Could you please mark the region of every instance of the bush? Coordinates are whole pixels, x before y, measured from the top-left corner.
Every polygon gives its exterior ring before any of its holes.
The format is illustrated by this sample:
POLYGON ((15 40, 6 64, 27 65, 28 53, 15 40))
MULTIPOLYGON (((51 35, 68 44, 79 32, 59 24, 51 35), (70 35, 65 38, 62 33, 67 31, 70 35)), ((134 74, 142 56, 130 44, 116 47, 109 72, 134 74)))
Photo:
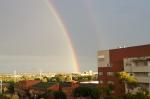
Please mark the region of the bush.
POLYGON ((54 99, 67 99, 67 98, 66 94, 62 91, 56 91, 53 93, 54 99))

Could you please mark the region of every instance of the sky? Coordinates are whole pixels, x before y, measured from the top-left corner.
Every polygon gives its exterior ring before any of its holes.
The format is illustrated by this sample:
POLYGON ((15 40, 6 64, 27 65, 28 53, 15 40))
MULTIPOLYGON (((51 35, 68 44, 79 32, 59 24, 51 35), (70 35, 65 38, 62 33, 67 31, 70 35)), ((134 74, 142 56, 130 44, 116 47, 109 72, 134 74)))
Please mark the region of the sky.
POLYGON ((69 44, 67 38, 60 28, 55 16, 53 12, 49 8, 49 3, 53 6, 65 28, 68 32, 70 36, 69 40, 70 39, 76 53, 77 59, 79 63, 79 67, 80 71, 90 70, 97 71, 97 57, 96 55, 98 50, 105 50, 115 48, 119 46, 134 46, 139 45, 150 44, 150 13, 149 0, 48 0, 0 0, 0 69, 0 73, 7 72, 11 73, 15 70, 18 72, 37 72, 41 71, 46 72, 70 72, 74 71, 72 64, 72 57, 69 44))

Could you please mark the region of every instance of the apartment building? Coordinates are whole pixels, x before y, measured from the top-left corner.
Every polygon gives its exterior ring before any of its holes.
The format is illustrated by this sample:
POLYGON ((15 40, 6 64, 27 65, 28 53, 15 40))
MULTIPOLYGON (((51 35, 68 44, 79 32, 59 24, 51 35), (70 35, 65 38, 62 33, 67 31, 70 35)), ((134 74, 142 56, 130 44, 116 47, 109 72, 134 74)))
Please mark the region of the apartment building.
MULTIPOLYGON (((125 58, 124 61, 124 71, 128 72, 129 73, 134 76, 137 80, 138 82, 138 86, 135 90, 131 90, 132 91, 136 91, 136 89, 141 88, 147 89, 150 93, 150 56, 144 56, 146 57, 141 57, 125 58)), ((129 90, 126 86, 126 92, 130 91, 130 88, 129 90)))
POLYGON ((150 55, 150 44, 148 45, 135 46, 131 47, 121 48, 106 50, 98 51, 97 55, 98 69, 98 76, 99 84, 102 86, 109 86, 107 85, 112 84, 114 86, 114 90, 112 91, 112 95, 119 96, 124 94, 125 92, 125 84, 121 81, 115 76, 115 73, 118 72, 124 71, 124 65, 127 59, 128 60, 129 58, 138 57, 149 57, 150 55))

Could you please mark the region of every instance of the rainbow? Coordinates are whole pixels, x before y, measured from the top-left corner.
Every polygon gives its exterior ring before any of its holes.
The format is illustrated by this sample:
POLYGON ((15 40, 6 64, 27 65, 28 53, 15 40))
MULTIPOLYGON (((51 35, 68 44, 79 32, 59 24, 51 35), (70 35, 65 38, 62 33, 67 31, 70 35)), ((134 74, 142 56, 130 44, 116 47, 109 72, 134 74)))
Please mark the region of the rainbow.
POLYGON ((62 19, 61 18, 61 17, 56 8, 55 8, 50 0, 45 0, 45 2, 48 6, 51 12, 54 16, 57 22, 59 27, 64 35, 68 43, 68 45, 70 49, 72 56, 71 54, 72 60, 73 68, 75 72, 79 72, 80 71, 79 66, 80 66, 77 58, 76 51, 74 47, 69 33, 62 19))

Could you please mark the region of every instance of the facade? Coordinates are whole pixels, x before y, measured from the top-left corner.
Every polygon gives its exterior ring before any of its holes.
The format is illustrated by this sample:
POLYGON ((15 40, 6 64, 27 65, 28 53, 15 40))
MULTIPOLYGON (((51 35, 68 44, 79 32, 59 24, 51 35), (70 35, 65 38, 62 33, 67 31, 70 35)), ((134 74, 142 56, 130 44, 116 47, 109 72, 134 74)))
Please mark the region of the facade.
POLYGON ((34 85, 41 82, 40 80, 25 80, 17 82, 14 89, 16 93, 17 92, 19 95, 23 96, 27 95, 30 88, 34 85))
POLYGON ((27 96, 30 95, 32 97, 36 96, 34 95, 38 96, 42 95, 50 91, 57 91, 62 90, 67 95, 68 99, 73 99, 73 97, 72 93, 75 88, 79 87, 79 83, 75 81, 69 82, 64 82, 60 83, 54 82, 42 82, 39 80, 23 80, 25 81, 20 81, 16 83, 15 88, 15 93, 16 91, 19 95, 23 96, 27 96))
POLYGON ((78 82, 74 81, 72 82, 64 82, 60 84, 61 89, 64 93, 65 91, 66 96, 67 94, 67 99, 74 99, 72 94, 74 89, 78 87, 79 87, 79 86, 78 82))
POLYGON ((124 71, 128 72, 129 73, 134 76, 137 80, 138 82, 138 86, 139 84, 138 88, 130 90, 126 88, 126 92, 131 91, 133 92, 139 89, 139 88, 143 88, 149 91, 150 93, 150 56, 144 56, 146 57, 141 57, 125 58, 124 61, 124 71))
POLYGON ((143 57, 150 56, 150 45, 141 45, 143 46, 138 46, 123 48, 114 49, 108 50, 98 51, 97 57, 98 59, 98 76, 99 84, 102 86, 108 86, 109 84, 113 84, 114 88, 114 90, 112 92, 113 95, 118 96, 123 95, 125 92, 125 87, 124 83, 121 82, 115 75, 116 72, 119 72, 124 71, 124 60, 128 58, 139 57, 143 57))
POLYGON ((41 82, 39 83, 38 83, 34 85, 31 87, 29 92, 31 93, 29 94, 37 95, 41 95, 49 91, 49 90, 58 91, 59 89, 59 84, 57 83, 41 82))

